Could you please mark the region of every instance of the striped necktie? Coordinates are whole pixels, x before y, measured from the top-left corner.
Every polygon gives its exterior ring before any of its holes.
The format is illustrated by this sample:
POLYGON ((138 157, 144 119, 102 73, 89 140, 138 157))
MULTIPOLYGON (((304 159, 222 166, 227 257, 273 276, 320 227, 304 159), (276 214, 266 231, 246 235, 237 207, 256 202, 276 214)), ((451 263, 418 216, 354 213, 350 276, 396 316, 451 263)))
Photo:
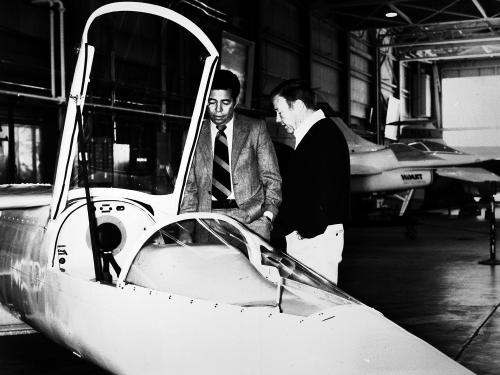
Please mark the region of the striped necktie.
POLYGON ((228 144, 227 138, 224 132, 226 125, 217 125, 218 132, 215 138, 214 149, 213 171, 212 188, 212 195, 219 201, 225 200, 231 193, 231 187, 228 144))

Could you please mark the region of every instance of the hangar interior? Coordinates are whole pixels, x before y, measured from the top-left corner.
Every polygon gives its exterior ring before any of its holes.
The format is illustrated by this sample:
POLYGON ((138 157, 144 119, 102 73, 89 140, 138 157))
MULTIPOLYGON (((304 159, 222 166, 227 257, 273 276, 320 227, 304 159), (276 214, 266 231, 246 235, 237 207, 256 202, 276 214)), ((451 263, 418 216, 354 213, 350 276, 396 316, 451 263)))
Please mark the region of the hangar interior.
MULTIPOLYGON (((301 77, 309 80, 332 115, 338 116, 357 134, 382 146, 404 137, 445 139, 449 145, 487 152, 500 159, 499 127, 496 115, 500 81, 500 1, 483 0, 269 0, 247 1, 214 0, 158 0, 149 2, 168 7, 196 22, 209 36, 221 54, 221 67, 236 71, 242 83, 238 110, 256 117, 274 118, 268 92, 285 79, 301 77), (417 136, 412 125, 426 124, 417 136)), ((146 18, 114 16, 91 36, 102 52, 96 56, 91 88, 87 93, 85 118, 91 132, 88 136, 92 185, 137 188, 160 194, 171 189, 194 102, 203 54, 196 43, 172 25, 146 18), (169 149, 159 146, 168 143, 169 149)), ((341 268, 340 285, 357 297, 362 297, 393 319, 478 373, 495 374, 500 368, 500 359, 487 359, 480 346, 462 355, 479 334, 487 351, 497 351, 499 298, 493 266, 478 266, 474 259, 488 256, 488 223, 447 217, 443 222, 466 226, 467 234, 457 239, 444 230, 442 239, 432 230, 444 225, 434 217, 421 226, 420 242, 410 244, 397 236, 405 228, 380 226, 380 219, 374 227, 353 227, 345 245, 348 252, 341 268), (465 302, 449 303, 455 289, 488 296, 483 299, 475 298, 470 312, 465 302), (447 274, 447 279, 432 285, 430 271, 447 274), (379 280, 373 273, 393 271, 395 278, 379 280), (359 238, 364 237, 380 252, 377 258, 359 238), (421 283, 419 278, 404 278, 400 273, 417 273, 430 282, 421 283), (432 252, 441 240, 453 249, 432 252), (402 311, 413 310, 407 298, 420 302, 413 315, 402 311), (422 262, 411 257, 420 252, 422 262), (436 312, 439 308, 448 309, 448 313, 436 312)), ((110 0, 3 0, 0 16, 0 184, 23 183, 52 183, 59 140, 82 29, 90 13, 110 0)), ((449 183, 447 192, 435 199, 451 211, 462 198, 455 183, 449 183)), ((271 124, 269 129, 276 142, 287 142, 285 133, 271 124)), ((387 205, 376 198, 375 205, 383 210, 387 205)), ((500 168, 492 162, 491 169, 497 173, 500 168)), ((422 191, 414 193, 414 199, 426 193, 422 191)))

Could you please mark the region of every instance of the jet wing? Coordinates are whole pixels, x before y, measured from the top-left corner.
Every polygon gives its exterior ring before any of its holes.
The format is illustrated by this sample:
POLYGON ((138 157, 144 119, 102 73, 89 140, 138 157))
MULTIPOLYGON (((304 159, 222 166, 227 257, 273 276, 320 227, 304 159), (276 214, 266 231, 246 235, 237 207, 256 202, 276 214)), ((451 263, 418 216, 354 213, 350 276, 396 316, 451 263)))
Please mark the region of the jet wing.
POLYGON ((48 184, 14 184, 10 185, 0 185, 0 209, 21 208, 38 207, 47 205, 51 203, 52 195, 52 186, 48 184))
POLYGON ((482 168, 470 167, 451 167, 449 168, 439 168, 435 171, 439 176, 446 177, 469 182, 473 183, 494 182, 500 182, 500 176, 497 175, 482 168))
POLYGON ((500 147, 476 146, 478 147, 460 147, 460 150, 467 153, 476 155, 482 160, 480 161, 492 160, 496 160, 496 161, 500 160, 500 147))

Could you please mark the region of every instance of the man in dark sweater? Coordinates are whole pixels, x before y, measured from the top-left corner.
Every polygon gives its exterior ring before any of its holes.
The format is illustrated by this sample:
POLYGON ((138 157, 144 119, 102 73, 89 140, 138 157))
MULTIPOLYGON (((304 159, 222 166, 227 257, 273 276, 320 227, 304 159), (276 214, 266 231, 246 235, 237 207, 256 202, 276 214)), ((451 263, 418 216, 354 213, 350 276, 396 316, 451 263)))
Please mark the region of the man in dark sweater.
POLYGON ((314 91, 302 80, 290 80, 282 83, 271 92, 272 103, 277 114, 277 120, 291 133, 295 135, 295 148, 288 163, 286 170, 282 171, 284 183, 283 188, 283 202, 274 226, 274 237, 286 237, 288 253, 337 284, 338 274, 338 264, 341 260, 344 241, 343 224, 349 217, 350 173, 349 151, 345 138, 333 121, 325 117, 323 111, 317 109, 314 91))

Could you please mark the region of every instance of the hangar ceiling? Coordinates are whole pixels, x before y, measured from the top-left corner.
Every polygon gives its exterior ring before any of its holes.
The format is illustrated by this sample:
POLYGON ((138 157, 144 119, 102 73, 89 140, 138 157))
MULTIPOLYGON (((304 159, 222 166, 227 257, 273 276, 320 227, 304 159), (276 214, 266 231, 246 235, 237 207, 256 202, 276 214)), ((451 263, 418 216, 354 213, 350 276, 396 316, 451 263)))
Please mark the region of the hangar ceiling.
POLYGON ((439 60, 500 57, 500 0, 494 0, 335 0, 315 0, 311 4, 313 14, 321 14, 349 30, 382 29, 379 34, 379 46, 393 47, 396 57, 400 60, 414 61, 419 60, 439 60))

